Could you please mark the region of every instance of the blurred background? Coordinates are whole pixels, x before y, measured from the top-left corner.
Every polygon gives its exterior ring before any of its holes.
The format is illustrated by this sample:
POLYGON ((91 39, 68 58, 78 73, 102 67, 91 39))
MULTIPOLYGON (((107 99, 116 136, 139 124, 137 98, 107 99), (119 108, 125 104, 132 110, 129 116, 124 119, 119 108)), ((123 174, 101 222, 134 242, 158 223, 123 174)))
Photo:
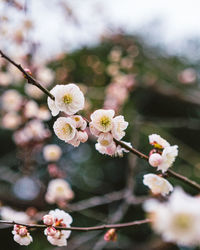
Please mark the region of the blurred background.
MULTIPOLYGON (((148 135, 154 133, 159 134, 173 144, 179 145, 179 157, 173 166, 174 170, 200 183, 200 158, 199 154, 200 142, 200 91, 199 87, 200 61, 200 21, 199 10, 200 4, 199 0, 185 1, 174 0, 174 2, 154 0, 147 1, 91 0, 53 0, 49 1, 29 0, 0 0, 0 49, 31 72, 49 91, 54 85, 72 82, 77 83, 86 96, 86 105, 81 114, 88 118, 93 111, 101 108, 114 109, 117 114, 122 114, 129 123, 125 140, 131 142, 133 146, 147 154, 151 148, 148 142, 148 135)), ((94 147, 96 140, 91 135, 89 141, 76 148, 62 142, 54 134, 52 127, 56 118, 52 118, 48 110, 44 94, 34 86, 27 84, 20 72, 4 60, 0 59, 1 128, 0 133, 1 148, 0 155, 0 218, 9 220, 18 219, 24 222, 40 223, 43 215, 46 211, 59 207, 70 213, 74 218, 73 226, 90 226, 106 223, 126 222, 145 218, 141 203, 151 195, 142 182, 143 175, 154 170, 145 162, 128 153, 122 158, 114 158, 99 154, 94 147), (65 186, 65 195, 61 198, 54 197, 56 186, 65 186), (57 144, 60 148, 45 149, 48 144, 57 144)), ((187 249, 182 247, 163 242, 160 237, 154 234, 147 224, 137 227, 120 230, 117 234, 118 240, 114 242, 106 242, 103 238, 105 232, 98 231, 83 233, 73 232, 66 247, 60 248, 50 245, 41 231, 30 231, 34 241, 26 249, 31 250, 52 250, 57 249, 82 250, 121 249, 125 250, 170 249, 187 249)), ((25 249, 13 241, 10 227, 0 225, 1 249, 25 249)), ((175 185, 180 185, 188 192, 195 195, 197 191, 171 178, 169 180, 175 185)))

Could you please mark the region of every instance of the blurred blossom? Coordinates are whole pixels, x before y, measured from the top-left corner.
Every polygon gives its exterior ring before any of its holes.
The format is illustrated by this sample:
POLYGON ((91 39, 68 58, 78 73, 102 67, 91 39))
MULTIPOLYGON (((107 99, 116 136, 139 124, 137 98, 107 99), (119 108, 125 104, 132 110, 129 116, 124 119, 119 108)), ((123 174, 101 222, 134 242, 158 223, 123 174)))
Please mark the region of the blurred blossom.
POLYGON ((56 178, 64 178, 66 175, 63 171, 59 169, 59 167, 55 164, 49 164, 48 167, 48 172, 51 177, 56 178))
POLYGON ((41 141, 49 137, 51 134, 50 130, 45 128, 44 124, 39 120, 34 119, 34 120, 29 121, 25 126, 25 127, 19 130, 14 133, 14 139, 15 143, 19 145, 23 145, 32 141, 41 141))
POLYGON ((0 208, 0 213, 1 217, 3 220, 14 221, 20 223, 30 223, 31 221, 30 217, 24 212, 20 211, 17 211, 13 209, 12 208, 7 206, 4 206, 0 208))
POLYGON ((120 47, 116 47, 112 49, 108 57, 110 61, 115 62, 119 62, 122 54, 122 51, 120 47))
POLYGON ((25 93, 29 96, 35 99, 39 99, 43 97, 44 95, 44 94, 40 89, 35 86, 30 84, 26 84, 25 87, 25 93))
POLYGON ((44 65, 43 67, 39 67, 36 74, 36 77, 42 84, 43 85, 46 87, 50 86, 53 82, 54 78, 54 72, 48 68, 47 69, 44 65))
POLYGON ((186 84, 191 84, 195 82, 197 78, 197 74, 195 70, 192 68, 188 68, 184 70, 178 74, 178 79, 181 83, 186 84))
POLYGON ((74 193, 71 188, 67 181, 66 181, 63 179, 55 179, 50 181, 47 188, 47 192, 45 196, 46 201, 51 204, 55 203, 59 203, 61 201, 68 201, 74 198, 74 193))
POLYGON ((43 149, 43 155, 46 161, 58 161, 60 158, 62 154, 62 150, 61 149, 58 145, 54 144, 50 144, 52 145, 46 145, 43 149))
POLYGON ((19 110, 21 106, 23 101, 23 97, 15 90, 8 90, 4 92, 4 93, 1 97, 1 102, 2 108, 6 111, 17 111, 19 110))
POLYGON ((120 69, 119 70, 119 65, 115 63, 111 63, 113 64, 109 64, 106 69, 108 75, 112 76, 116 76, 118 74, 120 69))
POLYGON ((18 179, 14 185, 13 187, 13 191, 17 198, 21 199, 22 200, 34 200, 38 195, 40 191, 40 187, 38 183, 33 179, 29 177, 23 177, 19 179, 18 179))
POLYGON ((21 116, 19 115, 15 112, 10 112, 6 113, 3 117, 1 121, 1 124, 4 128, 14 130, 18 128, 21 124, 21 116))
POLYGON ((7 86, 11 84, 12 80, 12 78, 10 74, 4 72, 0 72, 0 86, 7 86))
POLYGON ((31 118, 35 117, 38 113, 38 109, 39 109, 38 105, 35 101, 32 100, 28 101, 25 105, 24 110, 24 114, 26 118, 31 118))
POLYGON ((46 106, 41 106, 41 108, 40 106, 37 114, 37 118, 44 121, 47 121, 51 119, 51 114, 46 106))

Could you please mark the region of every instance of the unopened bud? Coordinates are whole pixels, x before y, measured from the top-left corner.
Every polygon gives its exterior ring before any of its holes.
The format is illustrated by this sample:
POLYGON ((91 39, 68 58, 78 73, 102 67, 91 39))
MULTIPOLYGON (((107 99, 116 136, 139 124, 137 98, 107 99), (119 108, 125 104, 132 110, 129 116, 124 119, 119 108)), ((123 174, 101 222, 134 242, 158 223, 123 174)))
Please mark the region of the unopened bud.
POLYGON ((43 222, 44 224, 49 226, 53 225, 54 221, 54 217, 51 215, 46 215, 44 216, 43 217, 43 222))
POLYGON ((21 237, 22 235, 22 237, 27 235, 28 231, 26 227, 24 225, 22 228, 21 226, 18 232, 21 237))
POLYGON ((156 167, 162 163, 162 156, 161 155, 157 153, 154 153, 150 155, 149 160, 149 164, 154 167, 156 167))
POLYGON ((48 236, 55 236, 57 232, 57 230, 53 227, 48 227, 46 232, 48 236))
POLYGON ((107 241, 116 241, 117 240, 117 236, 116 229, 112 228, 113 229, 109 229, 104 236, 104 240, 107 241))

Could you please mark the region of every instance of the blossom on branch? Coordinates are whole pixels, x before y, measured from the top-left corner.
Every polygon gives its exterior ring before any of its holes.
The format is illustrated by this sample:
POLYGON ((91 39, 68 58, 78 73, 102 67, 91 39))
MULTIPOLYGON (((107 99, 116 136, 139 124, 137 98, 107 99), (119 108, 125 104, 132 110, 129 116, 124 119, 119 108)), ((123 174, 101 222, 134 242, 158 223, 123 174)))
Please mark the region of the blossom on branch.
POLYGON ((26 246, 30 244, 33 240, 30 234, 25 226, 18 225, 14 225, 14 228, 12 232, 14 236, 14 240, 19 244, 22 245, 26 245, 26 246))
POLYGON ((66 246, 67 244, 67 240, 69 237, 71 233, 71 231, 69 230, 56 230, 55 227, 70 227, 70 225, 72 222, 73 221, 71 216, 67 213, 62 210, 58 209, 54 210, 51 210, 48 215, 50 215, 52 219, 55 222, 49 227, 48 227, 44 230, 44 234, 47 235, 47 238, 49 242, 53 245, 60 246, 66 246))
POLYGON ((47 100, 49 108, 51 111, 53 116, 56 116, 60 111, 64 112, 68 115, 72 115, 76 113, 84 108, 84 96, 82 92, 76 84, 70 83, 71 84, 63 85, 57 85, 49 92, 54 95, 55 99, 55 101, 48 97, 48 100, 47 100))
POLYGON ((52 145, 46 145, 43 149, 43 154, 44 158, 46 161, 55 162, 59 160, 62 154, 62 150, 61 149, 58 145, 54 144, 50 144, 52 145))
POLYGON ((169 194, 169 192, 173 191, 173 187, 168 181, 161 177, 155 174, 146 174, 145 176, 144 174, 143 181, 144 185, 148 186, 154 195, 155 194, 160 194, 164 196, 168 194, 169 194))
POLYGON ((170 145, 168 142, 158 135, 157 134, 153 134, 149 136, 149 140, 150 144, 154 146, 154 149, 150 152, 149 159, 149 164, 154 167, 157 167, 157 170, 161 170, 163 173, 165 172, 171 167, 175 160, 178 154, 178 147, 177 145, 171 146, 170 145))

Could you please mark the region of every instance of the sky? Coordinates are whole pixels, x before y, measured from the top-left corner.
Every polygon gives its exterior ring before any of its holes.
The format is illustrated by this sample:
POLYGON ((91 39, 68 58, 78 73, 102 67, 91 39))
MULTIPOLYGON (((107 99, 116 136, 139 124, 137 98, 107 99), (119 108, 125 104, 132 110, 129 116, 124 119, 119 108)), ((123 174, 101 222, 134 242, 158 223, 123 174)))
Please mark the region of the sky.
MULTIPOLYGON (((141 1, 132 0, 62 0, 66 5, 72 9, 75 19, 70 20, 66 18, 66 13, 64 6, 58 4, 58 0, 26 0, 28 4, 28 12, 22 15, 30 17, 34 20, 35 26, 34 31, 31 35, 31 39, 42 44, 42 53, 47 57, 62 51, 76 48, 85 45, 91 45, 97 43, 102 33, 109 32, 121 28, 129 32, 138 32, 143 34, 151 42, 155 44, 160 44, 164 46, 170 51, 175 53, 180 52, 185 41, 195 37, 200 37, 200 17, 199 13, 200 5, 200 0, 139 0, 141 1)), ((20 21, 20 16, 12 16, 15 23, 20 21)))

